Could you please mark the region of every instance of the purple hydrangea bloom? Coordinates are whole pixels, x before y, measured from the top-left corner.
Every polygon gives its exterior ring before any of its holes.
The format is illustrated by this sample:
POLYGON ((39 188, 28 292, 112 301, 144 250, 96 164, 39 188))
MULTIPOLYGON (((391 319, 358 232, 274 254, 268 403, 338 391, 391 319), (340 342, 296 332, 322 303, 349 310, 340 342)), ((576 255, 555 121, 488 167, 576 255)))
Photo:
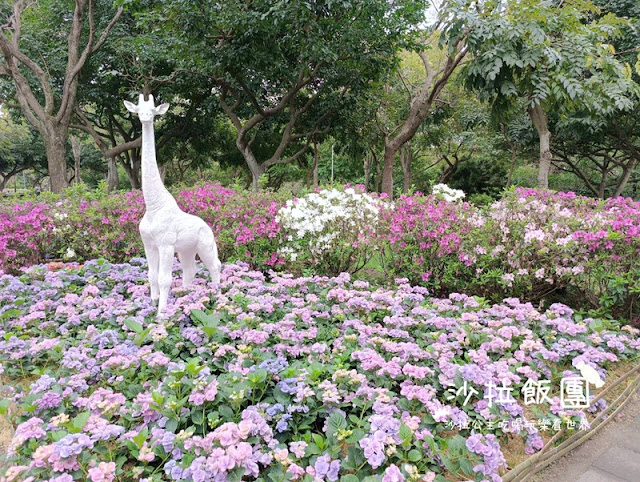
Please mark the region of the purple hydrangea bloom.
POLYGON ((295 394, 297 391, 297 382, 298 382, 297 378, 289 378, 280 381, 277 385, 283 393, 290 394, 295 394))
POLYGON ((55 451, 61 458, 67 458, 73 455, 79 455, 83 449, 92 448, 94 444, 88 436, 84 434, 69 434, 58 441, 54 443, 55 451))
POLYGON ((33 394, 42 392, 49 389, 55 382, 56 384, 56 379, 46 374, 44 374, 35 382, 30 385, 30 393, 33 394))
POLYGON ((266 409, 267 416, 268 415, 272 417, 279 413, 283 412, 284 411, 284 407, 281 403, 277 403, 266 409))
POLYGON ((59 394, 54 392, 48 392, 43 394, 41 398, 35 402, 37 407, 38 412, 39 411, 58 407, 62 401, 63 397, 59 394))
POLYGON ((316 477, 322 479, 326 477, 329 481, 334 482, 338 480, 338 476, 340 467, 340 460, 332 460, 328 454, 326 454, 317 458, 314 467, 316 473, 316 477))
POLYGON ((258 366, 258 368, 267 370, 270 374, 276 374, 288 367, 289 363, 285 358, 279 357, 275 359, 268 359, 262 362, 258 366))

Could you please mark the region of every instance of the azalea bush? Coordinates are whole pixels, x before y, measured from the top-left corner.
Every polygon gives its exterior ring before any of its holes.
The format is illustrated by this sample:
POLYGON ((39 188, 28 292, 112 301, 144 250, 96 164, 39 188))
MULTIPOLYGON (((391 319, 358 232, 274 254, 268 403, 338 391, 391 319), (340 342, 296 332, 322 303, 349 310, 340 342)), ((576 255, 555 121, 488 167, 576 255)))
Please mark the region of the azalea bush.
POLYGON ((395 276, 404 276, 441 294, 456 292, 474 293, 497 301, 509 296, 538 302, 560 300, 599 316, 632 320, 636 324, 640 323, 640 203, 630 199, 620 198, 602 201, 567 193, 542 192, 530 189, 516 189, 507 193, 498 201, 481 209, 460 200, 449 202, 435 196, 414 195, 401 197, 383 210, 381 226, 381 245, 384 249, 387 272, 395 276))
POLYGON ((627 198, 608 199, 604 204, 607 214, 607 226, 606 235, 602 232, 593 233, 592 229, 587 228, 575 233, 574 237, 587 246, 587 250, 598 255, 589 257, 585 263, 585 269, 577 278, 576 283, 592 305, 598 307, 597 312, 604 315, 611 314, 615 317, 624 317, 640 324, 640 203, 627 198))
MULTIPOLYGON (((351 188, 326 190, 294 200, 287 192, 240 192, 217 185, 205 185, 176 193, 177 202, 185 211, 202 217, 214 230, 222 262, 245 261, 266 272, 272 268, 290 272, 334 275, 344 271, 354 273, 364 266, 379 270, 381 280, 404 276, 440 295, 456 292, 474 293, 499 302, 506 296, 548 305, 558 300, 596 316, 630 320, 640 325, 640 202, 622 198, 603 201, 565 193, 518 188, 508 192, 497 202, 480 207, 464 202, 461 194, 443 186, 430 196, 418 193, 389 202, 351 188)), ((140 191, 111 195, 78 187, 65 197, 41 196, 39 202, 27 201, 16 204, 0 204, 0 269, 7 271, 53 258, 79 261, 104 256, 116 263, 144 254, 137 227, 145 209, 140 191)))
POLYGON ((0 413, 9 413, 16 428, 0 476, 8 480, 170 481, 273 480, 336 481, 355 482, 462 479, 497 480, 513 463, 505 458, 504 446, 519 447, 522 453, 534 453, 562 426, 572 431, 587 425, 606 404, 601 401, 588 410, 563 408, 558 397, 559 379, 579 376, 575 366, 583 361, 608 382, 615 367, 639 362, 640 342, 637 330, 604 320, 581 319, 564 305, 556 304, 544 313, 512 297, 499 304, 456 293, 442 299, 429 297, 427 290, 400 278, 381 289, 349 276, 296 278, 274 273, 268 277, 243 263, 225 264, 219 288, 199 273, 193 288, 185 291, 176 278, 163 323, 157 323, 150 300, 144 259, 133 259, 130 263, 112 264, 104 260, 33 266, 19 276, 0 276, 0 375, 3 381, 0 413), (543 379, 550 382, 549 398, 534 406, 525 406, 526 387, 543 379), (511 397, 500 401, 491 396, 496 385, 510 389, 511 397))
POLYGON ((0 269, 30 265, 43 260, 42 253, 58 239, 57 233, 52 232, 55 226, 53 214, 49 205, 44 203, 27 201, 19 204, 0 204, 0 269))
POLYGON ((412 282, 421 284, 439 292, 445 291, 452 286, 457 275, 459 260, 472 265, 475 259, 464 254, 464 238, 476 227, 482 224, 483 218, 477 209, 466 203, 448 202, 436 196, 427 196, 417 193, 411 196, 402 196, 391 205, 387 205, 383 211, 380 237, 384 252, 385 269, 393 276, 406 277, 412 282))
POLYGON ((359 192, 350 186, 342 190, 333 189, 310 193, 303 197, 288 201, 278 212, 276 220, 281 226, 284 241, 280 251, 290 262, 300 262, 317 268, 319 272, 334 275, 344 272, 354 273, 365 265, 377 248, 378 215, 381 205, 380 201, 363 192, 359 192))
POLYGON ((598 315, 636 320, 640 315, 640 267, 638 263, 640 252, 640 203, 622 198, 604 201, 578 196, 573 193, 540 192, 532 189, 517 189, 491 205, 484 211, 479 225, 465 235, 460 254, 461 261, 472 260, 472 263, 461 262, 456 270, 458 274, 449 290, 464 290, 498 299, 508 295, 536 301, 544 298, 559 299, 585 309, 595 309, 598 315))
POLYGON ((214 184, 210 184, 200 187, 181 191, 176 198, 180 207, 187 212, 198 216, 205 220, 212 228, 218 244, 219 256, 225 262, 240 260, 248 262, 251 266, 272 268, 284 265, 284 258, 278 254, 280 225, 276 221, 276 215, 279 209, 291 195, 285 191, 278 193, 264 191, 256 193, 244 191, 237 191, 214 184))
POLYGON ((467 263, 466 275, 474 278, 468 282, 481 293, 493 293, 497 296, 503 296, 509 293, 529 299, 537 300, 552 292, 566 288, 569 282, 584 271, 584 264, 592 254, 573 237, 575 233, 589 226, 595 232, 605 227, 605 219, 594 212, 593 200, 563 193, 542 199, 529 196, 527 191, 514 191, 494 203, 484 212, 478 227, 470 232, 465 241, 464 251, 468 252, 472 263, 467 263))
MULTIPOLYGON (((144 256, 144 251, 138 228, 145 211, 144 201, 141 191, 121 192, 110 195, 101 190, 89 191, 81 185, 68 191, 65 197, 46 195, 37 203, 31 201, 15 204, 0 204, 0 270, 13 270, 51 258, 72 258, 80 261, 106 255, 112 262, 121 262, 135 256, 144 256)), ((255 266, 275 266, 284 262, 283 258, 277 255, 279 226, 275 221, 276 212, 284 202, 283 194, 238 192, 218 185, 206 185, 174 193, 178 204, 186 212, 200 216, 211 226, 215 234, 220 256, 224 261, 243 260, 255 266)))
POLYGON ((450 188, 448 185, 440 183, 441 184, 435 184, 432 188, 432 194, 436 197, 444 200, 448 202, 455 202, 464 199, 466 195, 462 190, 450 188))

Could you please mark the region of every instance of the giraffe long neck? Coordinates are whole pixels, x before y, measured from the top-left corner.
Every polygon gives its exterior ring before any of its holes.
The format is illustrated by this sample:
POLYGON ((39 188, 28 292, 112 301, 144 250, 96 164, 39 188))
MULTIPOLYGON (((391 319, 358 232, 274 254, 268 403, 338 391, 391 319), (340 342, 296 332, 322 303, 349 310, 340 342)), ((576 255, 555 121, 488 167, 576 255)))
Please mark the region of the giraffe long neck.
POLYGON ((141 164, 142 176, 142 188, 145 204, 148 212, 152 212, 157 211, 166 205, 167 198, 171 198, 162 181, 158 168, 156 160, 155 145, 154 128, 152 122, 144 122, 142 125, 142 160, 141 164))

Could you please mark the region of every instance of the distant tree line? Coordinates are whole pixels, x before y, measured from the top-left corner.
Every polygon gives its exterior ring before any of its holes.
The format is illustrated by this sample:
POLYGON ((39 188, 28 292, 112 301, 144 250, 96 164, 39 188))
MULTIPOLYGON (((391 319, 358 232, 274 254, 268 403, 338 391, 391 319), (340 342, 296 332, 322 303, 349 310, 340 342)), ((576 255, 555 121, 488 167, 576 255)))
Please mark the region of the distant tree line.
POLYGON ((125 110, 122 101, 143 92, 171 105, 170 113, 158 122, 156 141, 165 182, 191 183, 200 180, 242 184, 253 190, 295 182, 312 186, 328 182, 356 182, 391 196, 412 190, 427 190, 432 183, 444 182, 477 196, 492 196, 513 184, 576 190, 597 197, 636 194, 640 173, 640 6, 635 0, 532 0, 488 1, 447 0, 431 6, 423 0, 298 1, 294 2, 162 0, 74 0, 0 0, 0 188, 20 172, 29 171, 34 179, 46 176, 54 193, 76 182, 106 180, 109 189, 140 187, 141 125, 125 110))

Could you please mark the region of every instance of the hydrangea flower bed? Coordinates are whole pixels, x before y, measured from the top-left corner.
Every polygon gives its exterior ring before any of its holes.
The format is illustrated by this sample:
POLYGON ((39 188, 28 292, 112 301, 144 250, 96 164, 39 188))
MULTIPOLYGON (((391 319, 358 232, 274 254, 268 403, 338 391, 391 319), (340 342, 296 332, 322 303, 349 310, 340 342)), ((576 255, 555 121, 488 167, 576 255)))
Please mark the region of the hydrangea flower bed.
POLYGON ((17 427, 9 448, 6 480, 47 481, 180 480, 199 482, 248 479, 358 482, 455 479, 498 480, 508 467, 503 450, 506 443, 516 443, 528 454, 540 449, 548 433, 529 422, 537 418, 551 423, 587 424, 592 413, 563 409, 554 388, 549 401, 533 407, 522 403, 525 383, 547 379, 556 388, 561 377, 578 376, 574 364, 584 360, 604 377, 621 362, 638 360, 640 342, 637 329, 577 317, 564 305, 553 305, 545 314, 513 298, 492 306, 481 299, 455 294, 446 299, 430 298, 426 290, 399 279, 389 288, 377 288, 348 276, 296 278, 273 273, 269 280, 243 263, 225 265, 218 290, 200 276, 191 291, 180 288, 177 277, 166 323, 156 325, 149 299, 144 260, 136 259, 127 264, 113 264, 100 260, 78 265, 37 265, 20 276, 0 276, 0 374, 4 383, 0 412, 10 407, 17 427), (490 383, 512 387, 512 400, 491 402, 490 383))

